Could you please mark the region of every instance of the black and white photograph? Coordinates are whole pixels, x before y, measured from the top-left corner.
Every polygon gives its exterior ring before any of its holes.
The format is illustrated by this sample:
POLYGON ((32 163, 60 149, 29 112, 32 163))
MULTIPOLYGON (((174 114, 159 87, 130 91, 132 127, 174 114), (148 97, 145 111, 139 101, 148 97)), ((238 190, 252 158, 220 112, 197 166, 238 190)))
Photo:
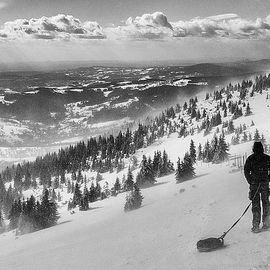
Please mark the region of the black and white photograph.
POLYGON ((270 0, 4 0, 0 0, 0 270, 270 270, 270 33, 270 0))

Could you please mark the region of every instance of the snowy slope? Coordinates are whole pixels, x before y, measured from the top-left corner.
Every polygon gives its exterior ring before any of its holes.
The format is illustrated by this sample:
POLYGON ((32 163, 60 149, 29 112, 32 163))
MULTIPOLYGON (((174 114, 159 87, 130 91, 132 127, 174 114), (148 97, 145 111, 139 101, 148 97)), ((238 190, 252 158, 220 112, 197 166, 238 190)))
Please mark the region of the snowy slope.
POLYGON ((195 246, 199 239, 210 236, 219 237, 233 222, 241 213, 248 203, 247 194, 248 187, 241 173, 229 174, 229 165, 224 164, 209 167, 205 166, 198 168, 196 179, 176 185, 173 175, 161 178, 155 186, 142 191, 144 198, 143 207, 127 214, 123 212, 123 208, 125 196, 122 194, 115 198, 97 202, 92 204, 93 210, 86 212, 78 212, 73 215, 64 215, 57 226, 45 230, 22 236, 16 239, 12 233, 6 233, 0 236, 1 249, 0 254, 0 269, 40 269, 66 269, 180 269, 269 269, 270 264, 268 232, 254 235, 250 231, 251 216, 250 211, 231 233, 225 238, 226 248, 210 253, 198 253, 195 246))
MULTIPOLYGON (((121 269, 201 269, 205 270, 218 269, 270 269, 270 256, 268 252, 270 245, 267 236, 270 232, 255 235, 250 233, 251 221, 251 211, 246 215, 232 232, 225 239, 226 248, 210 253, 199 254, 196 249, 196 242, 202 238, 211 236, 218 237, 238 218, 249 202, 248 197, 248 186, 241 172, 231 173, 232 169, 232 160, 219 165, 198 163, 196 169, 197 177, 193 180, 176 185, 174 175, 159 178, 155 186, 141 190, 144 197, 143 207, 129 213, 124 213, 125 193, 100 201, 91 204, 92 210, 85 212, 77 212, 73 215, 66 211, 67 205, 60 209, 61 217, 58 225, 48 229, 17 237, 11 232, 0 235, 0 269, 47 269, 121 269)), ((178 138, 178 134, 174 133, 157 140, 153 145, 135 152, 139 162, 143 154, 152 156, 156 150, 166 150, 170 159, 175 163, 178 157, 182 158, 187 149, 192 138, 197 146, 213 138, 214 128, 209 135, 203 137, 203 132, 190 136, 178 138)), ((267 92, 263 91, 262 95, 255 93, 254 97, 248 99, 253 115, 234 120, 235 126, 247 124, 247 132, 253 133, 257 127, 265 136, 268 143, 270 138, 269 129, 269 102, 266 98, 267 92), (250 126, 253 119, 255 126, 250 126)), ((248 142, 230 147, 230 155, 237 155, 250 154, 252 142, 248 142)), ((117 176, 115 172, 102 174, 104 180, 99 184, 104 185, 106 180, 111 187, 117 176)), ((211 101, 199 101, 198 108, 207 108, 209 115, 214 109, 216 104, 211 101)), ((125 160, 126 168, 118 174, 120 180, 127 171, 129 161, 125 160)), ((90 179, 95 177, 96 172, 83 172, 90 179)), ((61 194, 64 198, 63 203, 72 194, 66 194, 66 188, 61 194)), ((226 136, 227 142, 230 142, 232 134, 226 136)), ((193 119, 190 125, 195 127, 196 123, 193 119)), ((24 195, 30 197, 30 191, 24 195)))

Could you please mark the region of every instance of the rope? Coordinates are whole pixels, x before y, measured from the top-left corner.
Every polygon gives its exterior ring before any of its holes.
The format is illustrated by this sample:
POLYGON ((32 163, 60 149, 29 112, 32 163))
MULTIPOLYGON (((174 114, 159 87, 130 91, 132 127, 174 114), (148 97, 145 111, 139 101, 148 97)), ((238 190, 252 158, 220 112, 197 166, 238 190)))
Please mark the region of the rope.
POLYGON ((246 213, 251 205, 253 200, 254 200, 256 196, 259 191, 261 184, 260 182, 259 185, 251 201, 246 208, 243 213, 235 222, 227 231, 223 233, 224 234, 217 239, 219 239, 223 240, 227 234, 227 233, 231 231, 235 226, 242 218, 246 213))

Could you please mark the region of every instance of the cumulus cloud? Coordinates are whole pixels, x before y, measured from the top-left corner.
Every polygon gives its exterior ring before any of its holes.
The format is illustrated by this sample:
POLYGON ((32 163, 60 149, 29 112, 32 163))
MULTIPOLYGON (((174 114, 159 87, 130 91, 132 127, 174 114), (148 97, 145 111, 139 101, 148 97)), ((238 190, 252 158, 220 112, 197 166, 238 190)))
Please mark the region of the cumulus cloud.
POLYGON ((264 19, 260 18, 253 20, 247 20, 240 17, 236 14, 224 14, 212 16, 204 18, 197 17, 188 21, 183 21, 169 22, 166 16, 160 12, 156 12, 152 14, 145 14, 139 17, 131 18, 133 17, 128 18, 124 25, 115 27, 107 28, 106 31, 110 38, 124 39, 145 40, 156 39, 160 40, 165 39, 177 39, 188 37, 215 38, 244 39, 255 39, 262 40, 270 38, 270 15, 264 19))
POLYGON ((270 39, 270 23, 269 16, 264 19, 259 18, 253 21, 241 18, 235 14, 225 14, 223 15, 213 16, 205 18, 195 18, 189 21, 180 21, 172 23, 174 31, 174 37, 199 37, 212 38, 223 37, 235 39, 270 39))
POLYGON ((173 28, 171 24, 168 21, 167 17, 161 12, 156 12, 152 14, 145 14, 141 16, 138 16, 134 18, 130 17, 126 20, 125 25, 116 27, 107 28, 107 32, 111 37, 116 38, 123 39, 123 38, 139 40, 148 39, 146 40, 153 39, 163 39, 167 37, 172 36, 173 28))
POLYGON ((86 39, 90 40, 94 39, 125 40, 180 40, 186 38, 198 38, 211 39, 215 38, 253 40, 270 40, 270 15, 265 18, 258 18, 254 20, 248 20, 240 17, 236 14, 223 14, 203 18, 197 17, 187 21, 180 20, 175 22, 169 22, 165 14, 161 12, 156 12, 151 14, 145 14, 141 16, 133 17, 128 18, 123 25, 103 28, 96 22, 89 21, 83 22, 73 16, 60 14, 52 17, 43 17, 36 19, 20 19, 10 22, 6 22, 0 30, 0 40, 20 39, 59 40, 69 41, 70 40, 86 39))
POLYGON ((67 40, 76 39, 102 39, 106 38, 106 37, 102 28, 97 22, 88 21, 82 22, 78 19, 70 15, 59 14, 52 17, 42 17, 37 19, 33 18, 29 20, 23 19, 18 19, 14 21, 6 22, 3 27, 0 31, 0 37, 8 39, 53 39, 67 40))

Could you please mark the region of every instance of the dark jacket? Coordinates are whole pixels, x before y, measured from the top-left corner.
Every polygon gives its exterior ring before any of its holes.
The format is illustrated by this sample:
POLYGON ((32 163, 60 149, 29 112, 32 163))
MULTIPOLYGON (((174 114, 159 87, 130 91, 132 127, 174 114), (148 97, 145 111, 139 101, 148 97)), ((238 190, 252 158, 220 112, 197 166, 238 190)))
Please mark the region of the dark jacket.
POLYGON ((257 153, 250 155, 247 159, 244 166, 244 172, 246 179, 249 184, 256 184, 262 182, 269 182, 270 164, 270 156, 267 155, 263 153, 257 153))

